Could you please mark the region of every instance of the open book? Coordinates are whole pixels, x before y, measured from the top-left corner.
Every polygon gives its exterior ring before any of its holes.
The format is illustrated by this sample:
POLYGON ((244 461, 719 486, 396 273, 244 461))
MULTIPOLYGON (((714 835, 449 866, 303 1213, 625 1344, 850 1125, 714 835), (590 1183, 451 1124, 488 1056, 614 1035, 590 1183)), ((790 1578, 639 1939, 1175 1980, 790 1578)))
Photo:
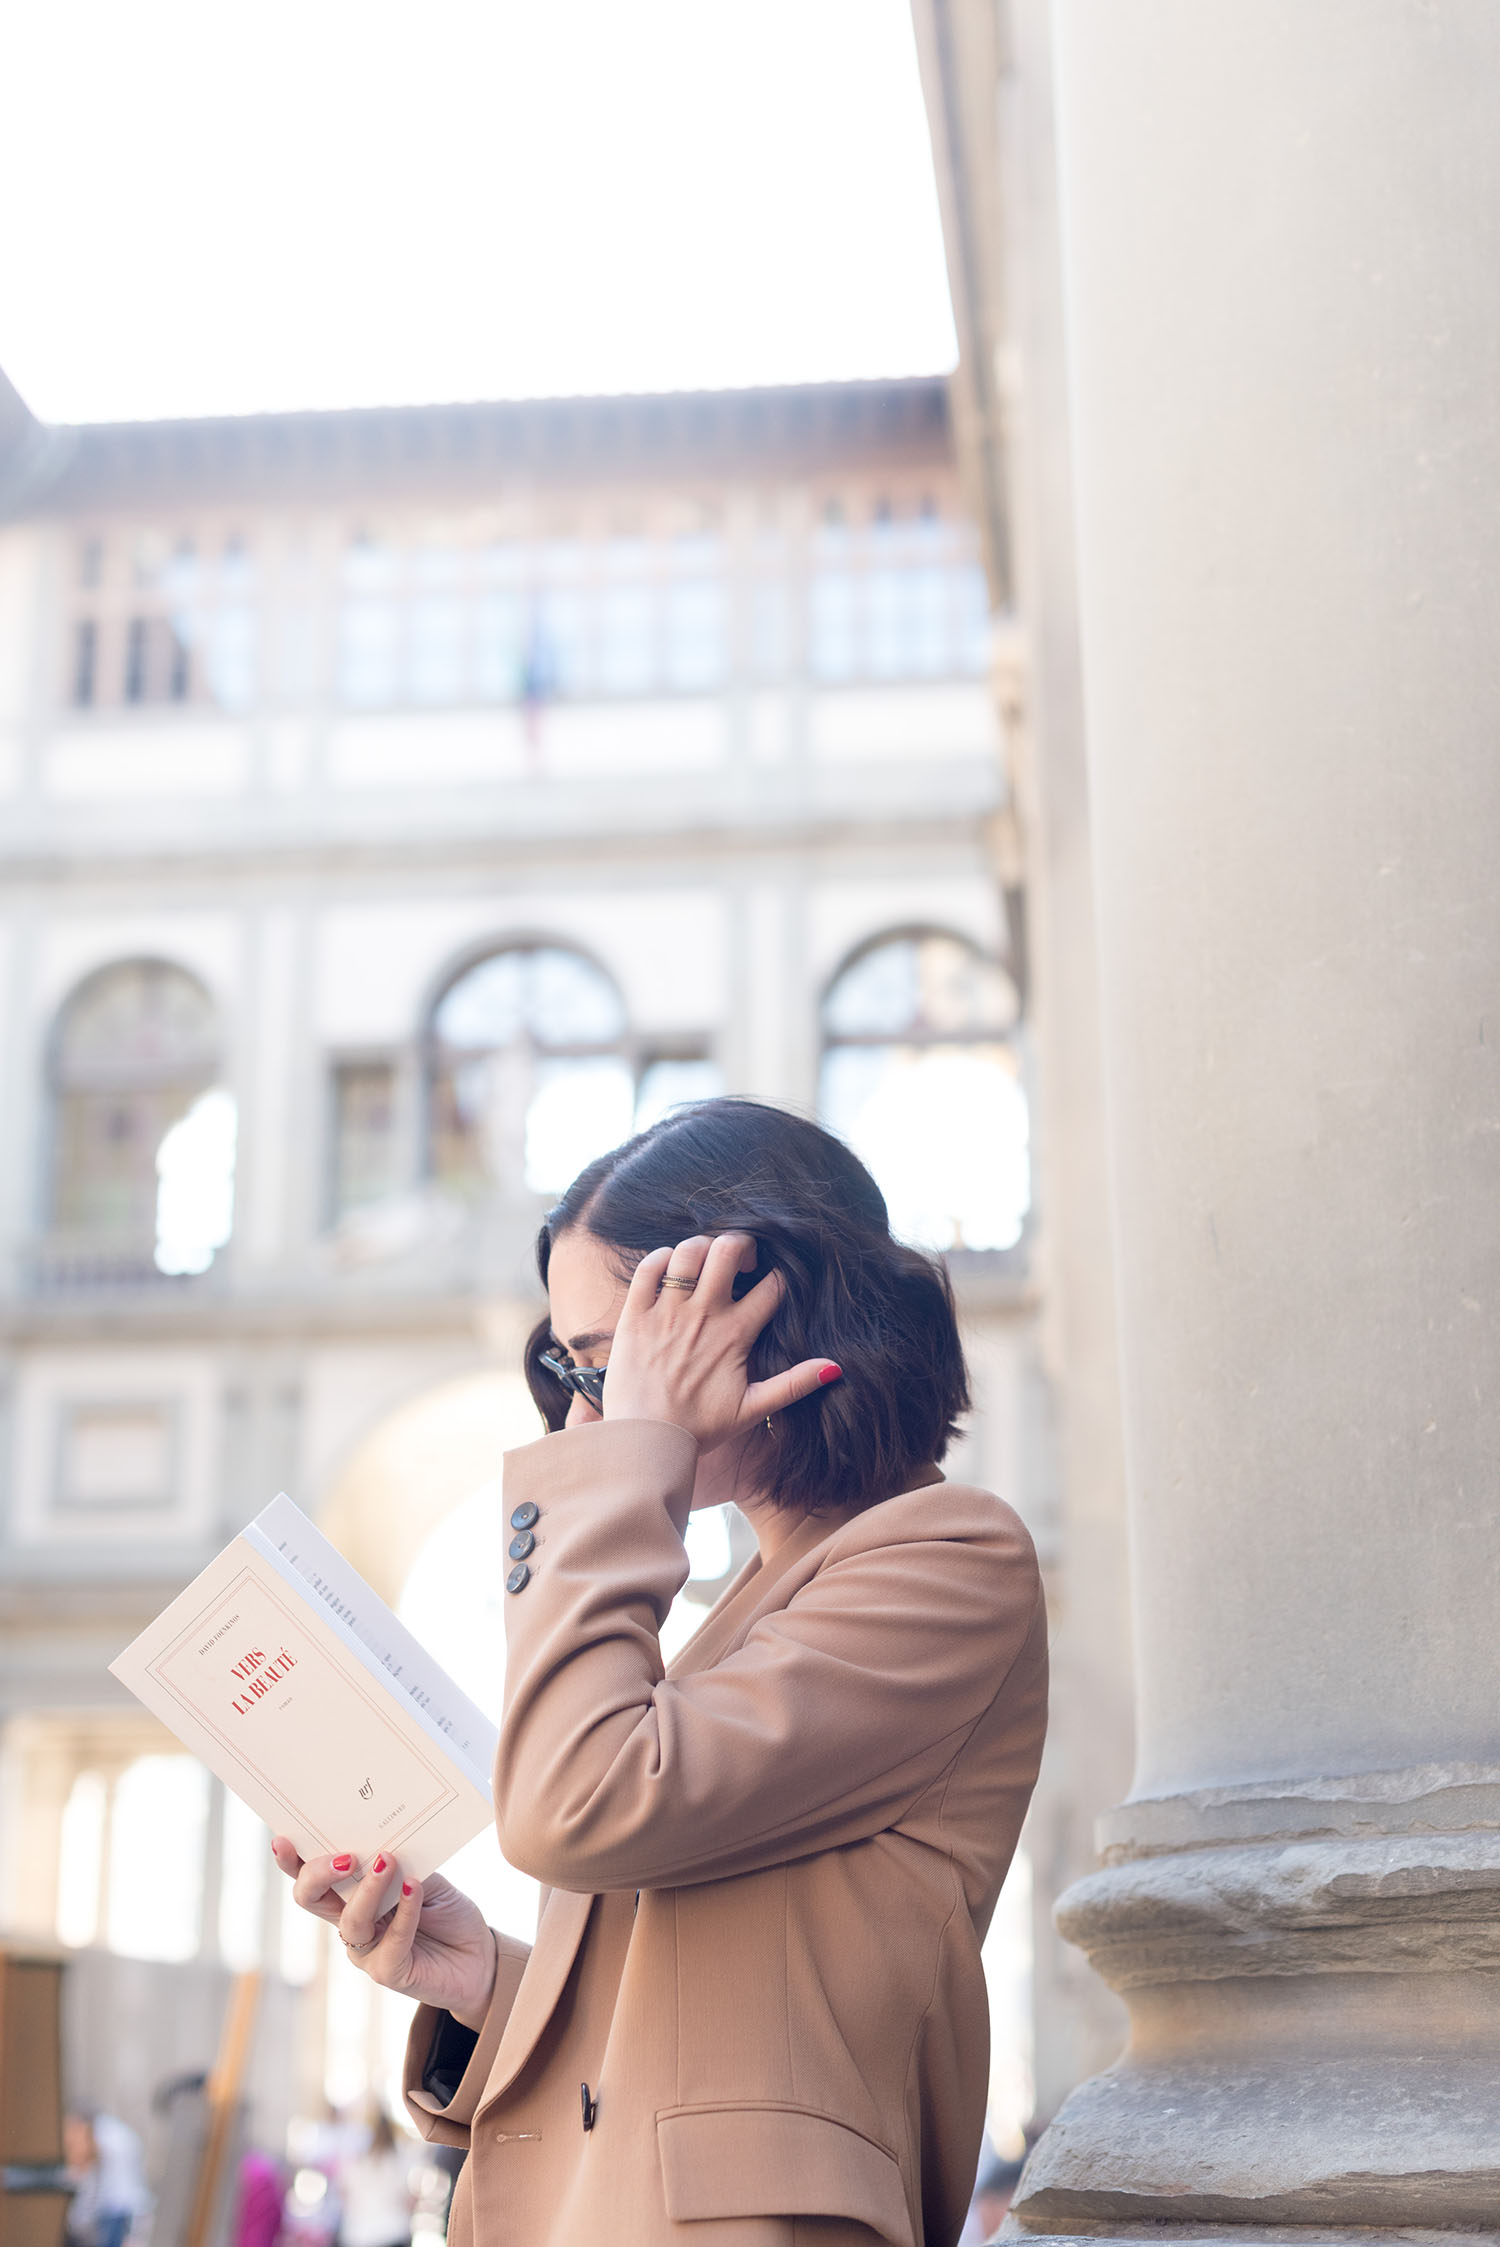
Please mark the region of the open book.
POLYGON ((382 1851, 398 1856, 402 1870, 422 1880, 490 1822, 495 1729, 290 1499, 275 1498, 112 1664, 109 1669, 276 1833, 287 1834, 304 1857, 351 1852, 363 1872, 382 1851))

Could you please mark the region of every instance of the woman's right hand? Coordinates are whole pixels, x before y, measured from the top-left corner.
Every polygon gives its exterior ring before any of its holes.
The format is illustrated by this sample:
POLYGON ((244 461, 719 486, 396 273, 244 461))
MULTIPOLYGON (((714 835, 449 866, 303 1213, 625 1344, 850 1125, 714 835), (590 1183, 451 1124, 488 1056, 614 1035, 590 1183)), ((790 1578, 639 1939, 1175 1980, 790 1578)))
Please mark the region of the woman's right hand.
POLYGON ((294 1881, 293 1896, 299 1906, 336 1927, 351 1962, 378 1984, 446 2012, 474 2031, 483 2026, 497 1973, 495 1938, 475 1903, 436 1873, 422 1883, 404 1880, 396 1907, 377 1919, 377 1906, 399 1866, 393 1857, 376 1857, 346 1903, 333 1886, 334 1880, 348 1881, 359 1869, 352 1859, 321 1857, 303 1862, 290 1840, 276 1836, 271 1847, 277 1866, 294 1881))

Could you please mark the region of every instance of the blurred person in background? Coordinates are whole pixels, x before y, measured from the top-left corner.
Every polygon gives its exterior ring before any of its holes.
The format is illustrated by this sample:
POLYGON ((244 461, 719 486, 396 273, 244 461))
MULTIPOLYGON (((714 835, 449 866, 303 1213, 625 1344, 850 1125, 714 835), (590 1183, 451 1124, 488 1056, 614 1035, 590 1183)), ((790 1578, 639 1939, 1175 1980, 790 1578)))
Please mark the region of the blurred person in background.
POLYGON ((376 2112, 367 2148, 346 2162, 340 2173, 341 2216, 338 2233, 339 2247, 410 2247, 414 2201, 410 2180, 414 2150, 398 2134, 387 2111, 381 2106, 376 2112))
POLYGON ((951 1290, 943 1265, 893 1238, 880 1189, 847 1145, 797 1114, 726 1098, 678 1111, 585 1168, 543 1223, 536 1251, 550 1310, 528 1343, 525 1369, 548 1435, 505 1460, 510 1566, 506 1693, 493 1791, 504 1855, 548 1888, 534 1949, 491 1933, 474 1905, 441 1876, 403 1883, 394 1909, 377 1917, 393 1862, 330 1855, 304 1864, 285 1838, 272 1844, 302 1906, 336 1925, 349 1957, 378 1983, 421 2000, 408 2047, 407 2107, 426 2137, 470 2149, 449 2224, 454 2247, 791 2247, 866 2247, 893 2239, 956 2247, 981 2150, 988 2036, 981 1946, 1036 1778, 1046 1718, 1046 1627, 1037 1562, 1023 1524, 988 1491, 946 1483, 938 1467, 970 1398, 951 1290), (749 1519, 759 1548, 667 1673, 657 1634, 689 1571, 683 1542, 690 1510, 732 1500, 749 1519), (333 1886, 363 1875, 346 1904, 333 1886))
POLYGON ((286 2177, 283 2167, 262 2149, 252 2148, 245 2152, 240 2164, 237 2202, 233 2228, 233 2247, 277 2247, 282 2235, 286 2190, 286 2177))
POLYGON ((346 2165, 369 2147, 369 2124, 355 2115, 337 2110, 325 2097, 320 2114, 294 2118, 287 2130, 287 2152, 293 2175, 283 2214, 283 2237, 298 2247, 334 2247, 341 2218, 339 2182, 346 2165))
POLYGON ((64 2122, 64 2157, 75 2188, 66 2225, 69 2247, 122 2247, 151 2202, 145 2179, 142 2143, 137 2133, 119 2118, 89 2106, 69 2111, 64 2122))
POLYGON ((439 2247, 446 2237, 448 2216, 453 2189, 466 2156, 458 2149, 440 2145, 424 2144, 412 2176, 414 2207, 412 2230, 413 2247, 439 2247))

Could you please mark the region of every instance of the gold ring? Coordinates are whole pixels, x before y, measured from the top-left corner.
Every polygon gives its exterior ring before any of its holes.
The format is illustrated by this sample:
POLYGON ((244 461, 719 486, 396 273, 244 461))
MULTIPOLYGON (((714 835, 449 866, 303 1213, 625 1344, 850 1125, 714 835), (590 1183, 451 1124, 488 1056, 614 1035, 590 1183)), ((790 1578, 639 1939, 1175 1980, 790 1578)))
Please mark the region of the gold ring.
POLYGON ((660 1285, 661 1289, 674 1288, 686 1291, 693 1291, 698 1283, 696 1278, 668 1275, 661 1280, 660 1285))
POLYGON ((367 1942, 360 1944, 353 1944, 340 1936, 346 1950, 350 1955, 359 1955, 373 1948, 381 1938, 377 1935, 370 1938, 367 1942))

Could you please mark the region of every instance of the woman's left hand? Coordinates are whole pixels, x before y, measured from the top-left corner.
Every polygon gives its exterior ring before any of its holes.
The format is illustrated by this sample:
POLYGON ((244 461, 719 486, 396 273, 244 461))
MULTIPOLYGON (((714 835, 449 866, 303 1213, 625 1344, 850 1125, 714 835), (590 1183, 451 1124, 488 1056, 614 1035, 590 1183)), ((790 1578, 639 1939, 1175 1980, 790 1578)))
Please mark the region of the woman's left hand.
POLYGON ((424 1883, 404 1879, 394 1908, 377 1917, 378 1906, 399 1867, 395 1858, 378 1855, 346 1902, 332 1883, 360 1870, 351 1855, 303 1860, 291 1839, 277 1835, 271 1843, 275 1863, 294 1883, 294 1902, 336 1927, 350 1963, 378 1984, 444 2011, 476 2031, 483 2025, 496 1977, 496 1938, 475 1903, 440 1874, 431 1874, 424 1883))
POLYGON ((839 1367, 827 1358, 813 1358, 759 1382, 750 1381, 746 1364, 752 1345, 780 1303, 784 1282, 774 1270, 737 1301, 733 1292, 736 1275, 754 1268, 757 1250, 749 1234, 734 1232, 700 1236, 648 1253, 637 1267, 611 1341, 603 1408, 604 1419, 653 1419, 678 1424, 694 1436, 705 1453, 751 1431, 760 1421, 842 1375, 839 1367))

